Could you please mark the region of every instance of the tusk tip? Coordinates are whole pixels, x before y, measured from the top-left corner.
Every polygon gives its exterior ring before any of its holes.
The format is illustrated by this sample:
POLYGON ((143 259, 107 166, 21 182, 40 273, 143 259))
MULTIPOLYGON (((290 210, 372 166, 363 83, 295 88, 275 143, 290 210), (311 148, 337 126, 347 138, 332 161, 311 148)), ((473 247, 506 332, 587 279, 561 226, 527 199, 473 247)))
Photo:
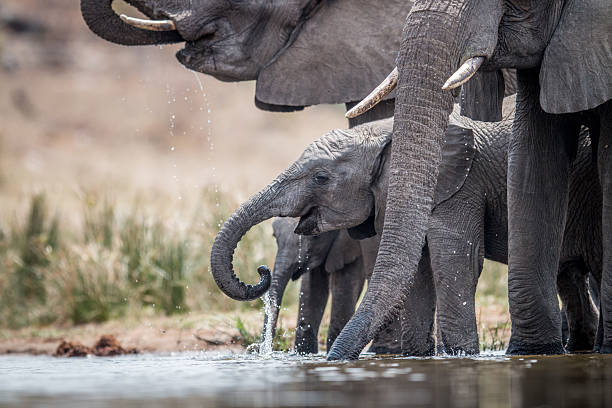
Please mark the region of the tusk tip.
POLYGON ((449 80, 447 80, 441 89, 446 91, 454 89, 461 85, 460 83, 453 83, 453 81, 449 80))

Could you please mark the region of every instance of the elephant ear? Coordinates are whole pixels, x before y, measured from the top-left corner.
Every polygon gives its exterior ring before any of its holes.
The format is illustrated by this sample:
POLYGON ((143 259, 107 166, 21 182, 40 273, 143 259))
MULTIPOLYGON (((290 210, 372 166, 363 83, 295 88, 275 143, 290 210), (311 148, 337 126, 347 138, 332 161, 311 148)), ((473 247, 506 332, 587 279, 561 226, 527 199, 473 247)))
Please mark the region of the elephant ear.
MULTIPOLYGON (((359 101, 380 83, 394 67, 404 22, 412 3, 404 0, 385 0, 385 6, 381 7, 379 2, 368 0, 335 0, 324 2, 315 14, 308 19, 293 42, 269 64, 260 71, 257 81, 255 98, 258 107, 269 110, 285 110, 317 104, 332 104, 359 101)), ((394 98, 392 93, 388 98, 394 98)))
POLYGON ((452 124, 448 126, 445 136, 446 142, 442 149, 442 160, 439 169, 438 179, 434 196, 434 206, 437 206, 452 197, 455 193, 461 189, 468 175, 471 168, 475 153, 474 139, 472 130, 452 124))
POLYGON ((325 270, 329 273, 333 273, 342 269, 346 266, 356 261, 361 255, 361 249, 358 242, 350 238, 346 230, 341 230, 331 247, 325 263, 325 270))
POLYGON ((564 8, 560 20, 545 51, 540 72, 540 104, 545 112, 557 114, 576 112, 591 109, 612 98, 612 6, 609 0, 568 0, 564 8))

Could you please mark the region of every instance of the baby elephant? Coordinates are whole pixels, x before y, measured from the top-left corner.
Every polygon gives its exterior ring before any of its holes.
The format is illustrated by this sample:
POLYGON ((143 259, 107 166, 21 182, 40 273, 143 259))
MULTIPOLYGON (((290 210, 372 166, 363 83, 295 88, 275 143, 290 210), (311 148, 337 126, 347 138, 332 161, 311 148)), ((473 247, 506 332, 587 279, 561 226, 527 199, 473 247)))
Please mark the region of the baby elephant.
MULTIPOLYGON (((435 349, 433 331, 434 313, 437 317, 439 349, 450 354, 479 353, 474 301, 474 296, 484 257, 507 264, 506 152, 513 120, 492 123, 476 122, 453 113, 447 134, 430 223, 418 275, 404 287, 388 287, 388 291, 401 290, 406 304, 397 306, 402 319, 402 350, 409 355, 432 355, 435 349)), ((244 299, 263 294, 269 285, 269 270, 261 268, 262 281, 255 286, 245 285, 236 278, 231 265, 232 253, 238 241, 251 226, 271 217, 301 217, 295 231, 302 234, 317 234, 345 228, 353 238, 379 237, 382 229, 386 201, 392 127, 392 118, 355 127, 349 130, 333 130, 311 144, 298 159, 271 184, 242 205, 226 222, 213 245, 211 260, 212 272, 220 288, 231 298, 244 299)), ((599 284, 601 272, 601 233, 599 225, 601 204, 596 166, 592 163, 588 140, 585 136, 573 163, 568 214, 561 259, 558 290, 566 309, 570 331, 567 350, 587 350, 592 348, 597 327, 597 312, 589 295, 587 274, 591 272, 599 284)))
MULTIPOLYGON (((296 326, 295 351, 304 354, 318 352, 318 331, 330 292, 332 301, 330 322, 327 339, 327 350, 329 350, 335 339, 353 314, 366 278, 372 272, 371 263, 362 253, 361 242, 350 238, 345 230, 332 231, 313 236, 303 236, 293 233, 299 220, 295 218, 276 218, 273 223, 273 231, 278 247, 269 292, 272 307, 270 313, 265 316, 262 340, 268 335, 274 335, 284 292, 289 281, 302 278, 299 301, 298 320, 296 326), (366 261, 370 268, 366 271, 366 261)), ((385 336, 378 336, 370 350, 375 352, 400 353, 399 323, 385 336)))

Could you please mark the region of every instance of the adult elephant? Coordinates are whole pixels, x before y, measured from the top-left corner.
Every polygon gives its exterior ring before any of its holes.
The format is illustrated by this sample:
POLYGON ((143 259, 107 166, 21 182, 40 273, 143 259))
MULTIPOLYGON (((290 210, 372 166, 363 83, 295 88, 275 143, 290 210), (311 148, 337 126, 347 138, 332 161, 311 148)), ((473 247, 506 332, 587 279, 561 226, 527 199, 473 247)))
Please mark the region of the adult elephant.
MULTIPOLYGON (((261 109, 273 111, 295 111, 310 105, 346 103, 350 106, 361 99, 394 66, 402 27, 411 5, 411 1, 389 0, 382 4, 366 0, 343 0, 325 1, 317 0, 279 1, 257 0, 251 1, 125 0, 153 20, 142 20, 124 16, 120 18, 112 9, 113 0, 81 0, 82 15, 91 30, 105 40, 124 45, 145 45, 175 43, 185 43, 184 48, 177 52, 177 59, 189 69, 211 75, 222 81, 239 81, 256 80, 255 104, 261 109)), ((369 117, 352 120, 351 124, 391 116, 395 107, 391 99, 369 117)))
POLYGON ((467 81, 477 69, 517 68, 518 88, 516 115, 508 159, 509 256, 509 297, 512 326, 508 354, 554 354, 564 352, 555 280, 568 204, 568 181, 569 165, 575 153, 580 125, 588 125, 594 142, 603 196, 602 227, 604 253, 601 289, 601 319, 598 343, 599 352, 612 353, 612 161, 607 157, 612 141, 612 54, 612 9, 606 0, 458 0, 417 0, 409 14, 403 31, 398 62, 399 82, 397 91, 393 149, 385 225, 375 270, 364 301, 338 338, 328 357, 332 360, 357 358, 363 347, 392 316, 402 302, 404 290, 413 284, 432 206, 443 138, 452 104, 451 89, 467 81))

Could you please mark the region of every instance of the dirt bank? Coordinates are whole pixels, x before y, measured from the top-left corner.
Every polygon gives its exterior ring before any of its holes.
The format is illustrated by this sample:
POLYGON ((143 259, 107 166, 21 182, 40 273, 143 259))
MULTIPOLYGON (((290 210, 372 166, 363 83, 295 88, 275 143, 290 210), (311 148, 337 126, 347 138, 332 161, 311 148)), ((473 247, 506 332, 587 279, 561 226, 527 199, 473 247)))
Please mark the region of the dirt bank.
MULTIPOLYGON (((101 336, 109 334, 115 337, 125 350, 136 349, 141 352, 156 352, 160 353, 194 351, 230 351, 239 352, 244 350, 239 332, 236 327, 236 315, 218 313, 213 315, 201 314, 192 314, 177 318, 153 317, 115 321, 102 324, 93 324, 71 327, 29 328, 20 330, 3 330, 0 334, 0 354, 14 354, 53 355, 61 342, 66 341, 87 346, 95 345, 101 336)), ((249 333, 258 334, 262 323, 260 312, 248 312, 240 315, 249 333)), ((291 321, 295 322, 295 317, 283 319, 283 327, 288 327, 291 321)))

